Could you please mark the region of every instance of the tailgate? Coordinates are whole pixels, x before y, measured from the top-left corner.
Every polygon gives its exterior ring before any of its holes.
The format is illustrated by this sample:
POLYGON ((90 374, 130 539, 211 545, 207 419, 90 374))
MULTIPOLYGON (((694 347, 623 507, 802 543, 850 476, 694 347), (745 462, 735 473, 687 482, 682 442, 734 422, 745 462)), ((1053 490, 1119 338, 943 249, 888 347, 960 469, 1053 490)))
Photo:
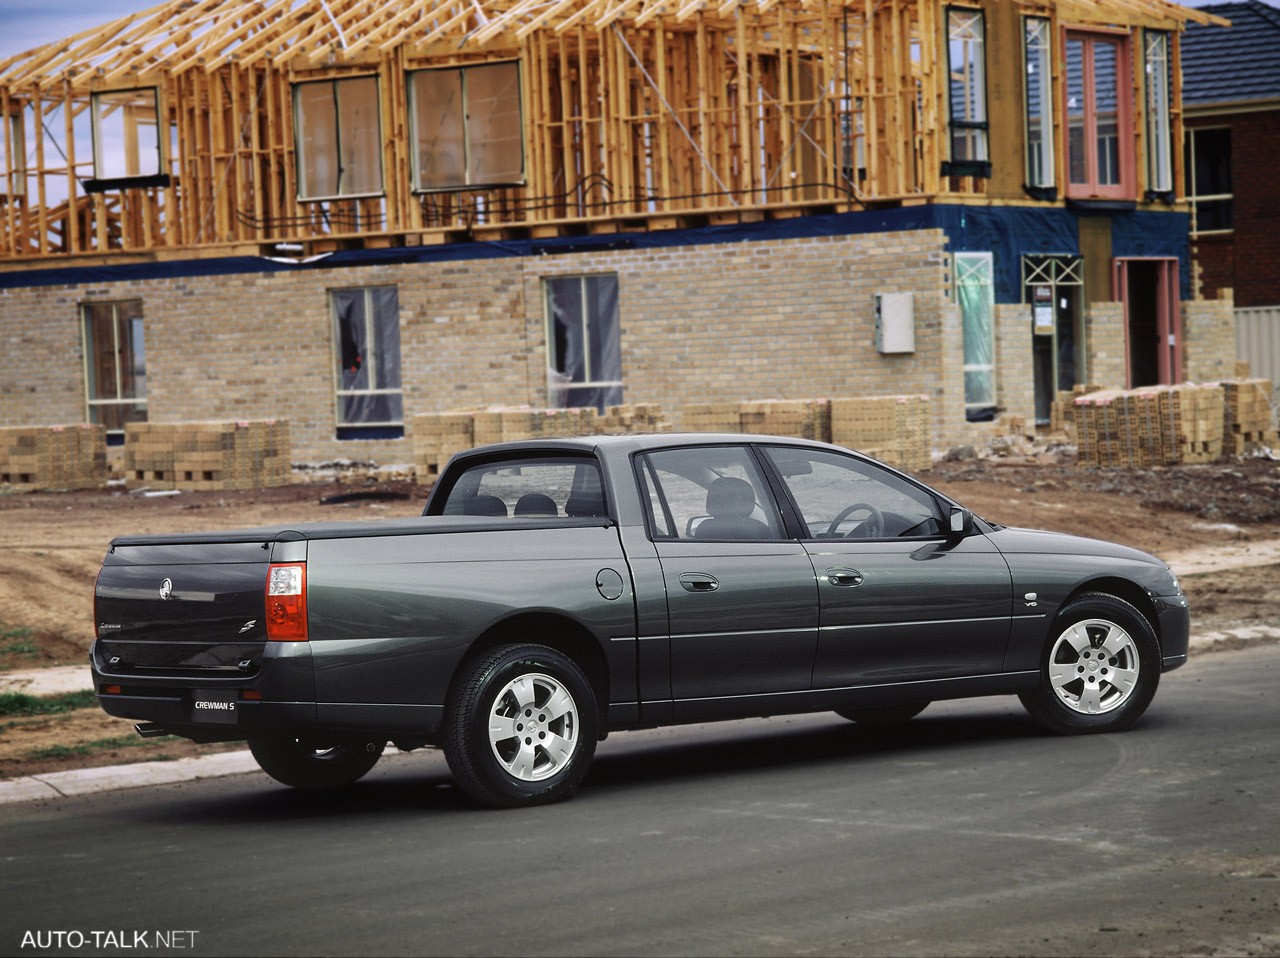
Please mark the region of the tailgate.
POLYGON ((271 554, 268 542, 210 542, 184 544, 116 545, 104 560, 95 592, 95 665, 102 674, 118 675, 192 677, 254 675, 259 669, 265 644, 264 590, 271 554))

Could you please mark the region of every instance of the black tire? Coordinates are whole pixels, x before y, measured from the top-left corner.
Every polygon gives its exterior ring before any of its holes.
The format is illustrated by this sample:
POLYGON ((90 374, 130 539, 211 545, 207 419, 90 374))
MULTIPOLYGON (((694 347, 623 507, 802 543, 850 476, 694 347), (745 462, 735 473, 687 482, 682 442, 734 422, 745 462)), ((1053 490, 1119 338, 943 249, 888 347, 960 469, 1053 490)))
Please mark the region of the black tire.
POLYGON ((356 782, 370 771, 381 756, 386 743, 353 741, 334 744, 280 736, 266 736, 249 739, 249 747, 256 761, 267 774, 280 783, 305 791, 324 791, 344 788, 356 782))
POLYGON ((1045 643, 1037 689, 1019 694, 1024 708, 1041 725, 1061 735, 1120 731, 1132 725, 1147 709, 1158 687, 1162 664, 1159 642, 1148 620, 1130 602, 1106 593, 1086 593, 1069 602, 1060 612, 1045 643))
POLYGON ((921 713, 931 702, 922 702, 880 706, 874 706, 836 710, 837 714, 850 721, 866 726, 889 726, 905 723, 921 713))
POLYGON ((600 719, 594 690, 581 669, 570 658, 551 648, 535 645, 507 645, 492 649, 463 668, 446 708, 445 754, 458 786, 479 803, 493 807, 512 807, 551 803, 569 798, 586 776, 596 748, 600 719))

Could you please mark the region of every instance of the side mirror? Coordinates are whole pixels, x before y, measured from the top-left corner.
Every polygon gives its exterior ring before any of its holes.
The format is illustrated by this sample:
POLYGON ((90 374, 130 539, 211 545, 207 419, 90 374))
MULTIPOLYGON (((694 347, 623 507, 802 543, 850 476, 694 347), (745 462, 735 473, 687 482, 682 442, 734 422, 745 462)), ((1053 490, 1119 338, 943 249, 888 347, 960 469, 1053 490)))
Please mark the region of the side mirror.
POLYGON ((967 509, 960 507, 952 507, 949 517, 949 531, 953 536, 962 537, 969 534, 972 530, 972 513, 967 509))

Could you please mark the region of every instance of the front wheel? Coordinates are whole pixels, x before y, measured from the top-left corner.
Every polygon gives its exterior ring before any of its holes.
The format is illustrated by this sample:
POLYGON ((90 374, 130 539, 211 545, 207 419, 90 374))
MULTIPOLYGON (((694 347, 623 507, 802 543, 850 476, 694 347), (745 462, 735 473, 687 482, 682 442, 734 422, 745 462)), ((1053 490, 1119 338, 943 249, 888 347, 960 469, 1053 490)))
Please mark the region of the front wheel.
POLYGON ((1116 596, 1094 593, 1082 595, 1068 604, 1059 615, 1044 652, 1039 683, 1035 690, 1020 694, 1021 703, 1036 721, 1053 731, 1064 734, 1119 731, 1132 725, 1146 710, 1156 692, 1162 667, 1158 641, 1149 622, 1134 606, 1116 596))
POLYGON ((384 749, 384 742, 316 742, 292 737, 270 736, 249 739, 249 747, 259 766, 276 781, 301 790, 312 791, 334 790, 351 785, 370 771, 378 761, 384 749))
POLYGON ((511 807, 555 802, 570 797, 585 777, 594 755, 600 722, 593 687, 576 663, 556 650, 538 645, 504 645, 484 654, 463 671, 446 710, 445 756, 459 786, 476 801, 494 807, 511 807))

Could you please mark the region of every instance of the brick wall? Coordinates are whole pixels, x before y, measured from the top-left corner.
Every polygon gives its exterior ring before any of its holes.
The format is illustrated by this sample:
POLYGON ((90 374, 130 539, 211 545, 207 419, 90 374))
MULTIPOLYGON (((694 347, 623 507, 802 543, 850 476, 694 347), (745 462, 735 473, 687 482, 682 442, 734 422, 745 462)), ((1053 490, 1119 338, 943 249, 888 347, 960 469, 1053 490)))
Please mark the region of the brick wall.
POLYGON ((1212 382, 1234 378, 1236 363, 1236 343, 1234 307, 1230 289, 1220 290, 1220 297, 1212 300, 1192 300, 1182 304, 1183 353, 1183 379, 1192 382, 1212 382))
POLYGON ((1233 233, 1228 237, 1205 237, 1197 241, 1196 257, 1201 267, 1201 295, 1211 300, 1223 289, 1232 287, 1236 306, 1242 308, 1280 304, 1280 228, 1280 193, 1275 186, 1280 173, 1280 109, 1218 117, 1197 118, 1192 125, 1199 127, 1229 126, 1231 130, 1233 213, 1233 233))
POLYGON ((1094 302, 1087 306, 1085 316, 1085 332, 1087 347, 1086 374, 1083 378, 1088 382, 1108 387, 1123 387, 1128 381, 1125 346, 1125 323, 1124 304, 1116 302, 1094 302))
MULTIPOLYGON (((295 460, 310 461, 341 457, 405 464, 413 460, 411 440, 338 441, 335 437, 334 361, 327 289, 392 284, 399 289, 405 416, 470 407, 547 403, 542 278, 609 271, 618 274, 625 403, 660 403, 678 429, 682 406, 698 402, 910 394, 929 396, 936 448, 972 437, 963 415, 962 327, 959 309, 951 296, 952 265, 941 230, 922 231, 807 238, 729 244, 327 269, 311 267, 289 272, 0 291, 0 335, 10 356, 27 358, 0 368, 0 425, 54 424, 84 419, 84 378, 78 304, 87 300, 142 299, 145 324, 150 421, 289 419, 295 460), (909 354, 881 355, 874 348, 874 294, 912 291, 917 349, 909 354)), ((1025 305, 996 306, 998 400, 1007 415, 1034 420, 1030 331, 1025 305)), ((1088 307, 1089 381, 1117 385, 1125 382, 1122 306, 1103 302, 1088 307)))

